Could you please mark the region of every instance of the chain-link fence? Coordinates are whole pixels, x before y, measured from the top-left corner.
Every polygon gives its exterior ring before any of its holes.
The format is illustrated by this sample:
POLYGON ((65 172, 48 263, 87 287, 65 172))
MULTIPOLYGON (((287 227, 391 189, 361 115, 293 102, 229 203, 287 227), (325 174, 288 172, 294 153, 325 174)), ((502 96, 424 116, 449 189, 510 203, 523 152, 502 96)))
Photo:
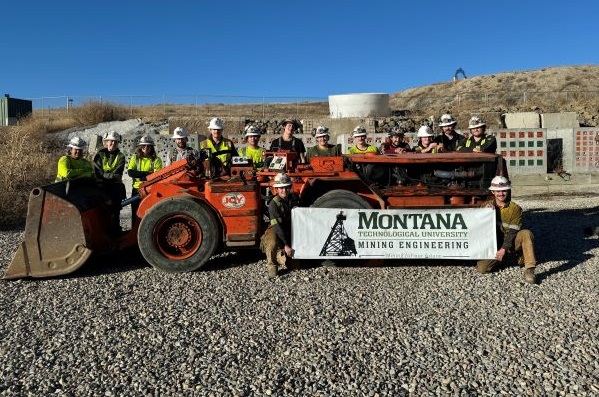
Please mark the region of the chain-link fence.
POLYGON ((328 115, 328 99, 316 97, 286 97, 199 95, 112 95, 90 96, 66 96, 27 98, 33 102, 34 115, 43 117, 68 113, 73 109, 91 102, 109 103, 125 107, 132 118, 141 117, 149 114, 166 117, 176 115, 199 116, 207 114, 219 115, 221 117, 236 117, 269 118, 281 116, 286 117, 296 117, 300 118, 315 114, 328 115))

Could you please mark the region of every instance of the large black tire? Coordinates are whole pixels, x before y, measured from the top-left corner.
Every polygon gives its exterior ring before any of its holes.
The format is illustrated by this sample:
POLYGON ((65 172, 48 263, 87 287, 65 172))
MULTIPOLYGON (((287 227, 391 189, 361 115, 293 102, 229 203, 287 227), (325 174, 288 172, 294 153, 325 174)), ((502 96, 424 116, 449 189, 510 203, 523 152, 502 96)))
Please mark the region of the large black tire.
POLYGON ((159 270, 172 273, 193 271, 203 266, 214 253, 218 244, 218 225, 214 214, 205 204, 186 198, 172 198, 161 201, 147 212, 141 221, 138 231, 138 246, 143 256, 150 265, 159 270))
POLYGON ((315 200, 311 207, 322 208, 358 209, 371 209, 372 207, 363 199, 355 193, 348 190, 340 189, 335 189, 324 194, 315 200))

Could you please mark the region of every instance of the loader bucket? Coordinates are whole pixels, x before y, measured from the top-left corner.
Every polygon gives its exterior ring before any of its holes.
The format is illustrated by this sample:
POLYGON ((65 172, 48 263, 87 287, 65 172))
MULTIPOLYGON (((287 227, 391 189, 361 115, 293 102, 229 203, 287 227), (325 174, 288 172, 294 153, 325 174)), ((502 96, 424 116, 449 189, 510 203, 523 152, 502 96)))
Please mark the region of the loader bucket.
POLYGON ((30 193, 24 238, 4 275, 4 279, 15 279, 25 277, 49 277, 71 273, 81 267, 88 259, 93 252, 109 252, 115 248, 114 238, 109 235, 110 219, 110 211, 107 198, 94 181, 83 179, 57 183, 35 188, 30 193))

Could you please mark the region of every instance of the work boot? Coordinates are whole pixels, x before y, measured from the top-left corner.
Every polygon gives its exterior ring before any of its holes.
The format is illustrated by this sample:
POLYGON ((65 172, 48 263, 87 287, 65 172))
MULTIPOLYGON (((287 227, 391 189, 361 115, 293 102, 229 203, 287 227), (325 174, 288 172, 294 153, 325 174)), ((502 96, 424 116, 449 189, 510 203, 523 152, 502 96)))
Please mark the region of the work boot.
POLYGON ((536 284, 536 277, 534 272, 534 268, 526 268, 524 271, 524 278, 527 283, 532 284, 536 284))
POLYGON ((278 270, 276 265, 267 265, 267 270, 269 279, 270 278, 276 278, 278 274, 278 270))

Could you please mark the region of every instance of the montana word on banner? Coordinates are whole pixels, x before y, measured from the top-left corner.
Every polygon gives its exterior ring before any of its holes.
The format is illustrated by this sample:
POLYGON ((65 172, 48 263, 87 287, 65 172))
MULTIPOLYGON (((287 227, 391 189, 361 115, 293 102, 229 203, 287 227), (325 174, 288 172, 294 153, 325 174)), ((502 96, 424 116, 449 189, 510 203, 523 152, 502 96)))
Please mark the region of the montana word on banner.
POLYGON ((384 259, 472 259, 494 259, 497 247, 495 211, 490 208, 401 209, 376 210, 372 209, 293 208, 292 213, 292 246, 295 250, 294 257, 300 259, 318 259, 322 258, 349 259, 363 258, 384 259))

